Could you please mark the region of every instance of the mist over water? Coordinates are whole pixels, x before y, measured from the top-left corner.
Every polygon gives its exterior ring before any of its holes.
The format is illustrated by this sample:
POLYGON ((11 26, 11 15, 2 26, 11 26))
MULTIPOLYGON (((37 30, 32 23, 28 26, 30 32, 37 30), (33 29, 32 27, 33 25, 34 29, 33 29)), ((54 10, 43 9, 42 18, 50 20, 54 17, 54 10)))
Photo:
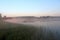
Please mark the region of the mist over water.
MULTIPOLYGON (((30 21, 26 22, 22 22, 27 19, 12 19, 4 20, 4 21, 12 23, 24 24, 27 25, 33 25, 39 28, 40 26, 44 28, 45 28, 47 29, 43 29, 45 33, 46 36, 46 33, 50 32, 49 31, 53 32, 57 40, 58 39, 59 40, 60 38, 59 39, 60 35, 60 19, 59 18, 57 19, 48 19, 50 20, 45 19, 45 21, 43 20, 42 22, 42 19, 39 19, 37 22, 36 20, 32 22, 31 21, 29 22, 30 21)), ((40 28, 37 33, 38 35, 40 31, 40 28)))

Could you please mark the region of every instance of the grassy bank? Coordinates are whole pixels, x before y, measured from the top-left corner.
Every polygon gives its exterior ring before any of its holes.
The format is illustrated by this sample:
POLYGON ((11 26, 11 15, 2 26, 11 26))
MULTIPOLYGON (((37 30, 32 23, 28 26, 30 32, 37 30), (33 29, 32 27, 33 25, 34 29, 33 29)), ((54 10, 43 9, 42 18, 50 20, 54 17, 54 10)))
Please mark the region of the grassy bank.
POLYGON ((5 23, 0 22, 0 40, 55 40, 54 36, 52 32, 48 32, 47 31, 48 35, 44 35, 46 34, 46 31, 43 31, 47 29, 42 30, 44 29, 42 27, 38 28, 33 26, 28 25, 18 24, 7 23, 3 22, 5 23))

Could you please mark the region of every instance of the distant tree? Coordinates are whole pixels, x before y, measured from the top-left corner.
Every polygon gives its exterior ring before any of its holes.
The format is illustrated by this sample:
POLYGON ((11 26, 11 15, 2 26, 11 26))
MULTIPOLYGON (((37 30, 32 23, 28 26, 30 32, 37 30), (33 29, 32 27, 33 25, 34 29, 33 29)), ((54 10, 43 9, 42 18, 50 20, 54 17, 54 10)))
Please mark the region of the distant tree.
POLYGON ((3 19, 6 19, 6 16, 4 16, 3 19))
POLYGON ((2 16, 0 12, 0 20, 2 20, 2 16))

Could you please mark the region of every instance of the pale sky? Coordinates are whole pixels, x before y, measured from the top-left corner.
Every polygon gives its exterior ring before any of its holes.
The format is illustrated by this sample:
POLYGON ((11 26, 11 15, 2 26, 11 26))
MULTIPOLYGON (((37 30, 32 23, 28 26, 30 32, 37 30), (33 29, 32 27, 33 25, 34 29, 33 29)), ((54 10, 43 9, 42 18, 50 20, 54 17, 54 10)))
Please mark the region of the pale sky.
POLYGON ((2 15, 11 16, 60 16, 60 0, 0 0, 0 13, 2 13, 2 15))

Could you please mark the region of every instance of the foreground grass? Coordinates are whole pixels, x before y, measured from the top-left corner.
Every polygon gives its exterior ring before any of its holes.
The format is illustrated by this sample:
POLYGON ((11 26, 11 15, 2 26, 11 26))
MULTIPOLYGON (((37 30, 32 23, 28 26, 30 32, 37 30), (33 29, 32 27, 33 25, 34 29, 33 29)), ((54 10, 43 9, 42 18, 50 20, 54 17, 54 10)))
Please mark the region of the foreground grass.
POLYGON ((43 31, 47 29, 42 30, 44 29, 42 27, 38 28, 33 26, 27 25, 18 24, 6 23, 1 23, 0 21, 0 40, 55 40, 55 38, 52 32, 50 31, 51 32, 47 32, 48 34, 47 36, 46 32, 47 31, 43 31))

